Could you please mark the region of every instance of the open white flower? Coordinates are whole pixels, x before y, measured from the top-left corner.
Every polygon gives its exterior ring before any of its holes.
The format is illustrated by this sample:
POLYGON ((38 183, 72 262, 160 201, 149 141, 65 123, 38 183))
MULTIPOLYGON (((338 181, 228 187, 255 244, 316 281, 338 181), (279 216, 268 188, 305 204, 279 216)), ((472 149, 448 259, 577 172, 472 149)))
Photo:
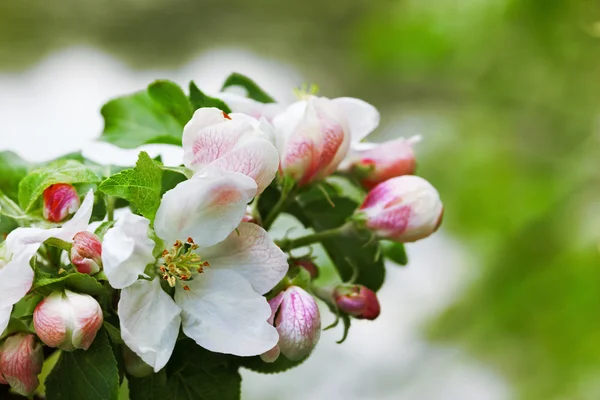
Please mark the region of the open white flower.
POLYGON ((267 321, 271 313, 270 306, 262 295, 275 286, 285 275, 288 267, 285 254, 274 244, 265 230, 255 224, 242 222, 247 203, 256 195, 257 183, 242 173, 212 169, 179 184, 163 196, 154 224, 155 234, 165 242, 159 273, 174 289, 174 300, 162 289, 160 275, 151 280, 137 279, 155 259, 151 253, 155 243, 147 237, 150 221, 140 216, 129 214, 120 219, 104 236, 102 261, 107 278, 113 287, 122 289, 118 310, 123 340, 142 360, 158 371, 164 367, 171 356, 181 325, 185 334, 210 351, 245 356, 258 355, 272 348, 278 341, 278 333, 267 321))
POLYGON ((273 127, 265 120, 258 120, 247 115, 234 113, 229 115, 216 108, 200 108, 195 113, 184 129, 182 140, 184 152, 184 165, 192 170, 197 172, 212 168, 219 168, 230 171, 242 173, 256 180, 259 195, 269 185, 274 178, 279 166, 279 155, 273 143, 274 139, 273 127))
POLYGON ((91 216, 94 200, 94 193, 90 190, 81 206, 73 218, 60 227, 47 229, 33 227, 27 228, 17 228, 8 235, 0 251, 0 334, 5 330, 10 318, 12 307, 28 293, 31 288, 34 276, 34 272, 30 265, 30 260, 37 252, 43 242, 52 237, 58 238, 67 241, 71 241, 76 233, 86 230, 91 216))

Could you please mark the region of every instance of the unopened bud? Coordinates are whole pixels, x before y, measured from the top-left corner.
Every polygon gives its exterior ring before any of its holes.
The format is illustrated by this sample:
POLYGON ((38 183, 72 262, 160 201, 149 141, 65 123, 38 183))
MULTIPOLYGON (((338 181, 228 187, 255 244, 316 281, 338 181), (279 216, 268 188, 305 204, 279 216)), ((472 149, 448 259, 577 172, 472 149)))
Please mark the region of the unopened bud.
POLYGON ((362 285, 339 285, 334 289, 333 296, 337 307, 343 312, 360 319, 374 320, 380 315, 380 305, 377 296, 373 291, 362 285))
POLYGON ((90 232, 84 231, 76 234, 73 239, 73 243, 70 254, 72 262, 78 272, 93 275, 99 272, 102 267, 102 245, 100 239, 94 234, 90 232))
POLYGON ((296 259, 294 260, 294 264, 303 268, 307 270, 309 273, 312 280, 318 278, 319 274, 319 269, 311 259, 305 258, 307 259, 296 259))
POLYGON ((88 350, 103 322, 103 316, 101 307, 93 297, 85 294, 79 294, 66 290, 62 292, 56 291, 39 303, 34 312, 33 319, 35 330, 41 340, 48 346, 67 351, 81 349, 88 350))
POLYGON ((4 379, 12 388, 16 392, 24 396, 31 396, 39 385, 39 381, 38 376, 41 371, 43 363, 43 353, 41 344, 36 341, 34 335, 21 333, 8 337, 0 350, 0 369, 4 379))
POLYGON ((73 186, 68 184, 59 183, 50 186, 43 192, 43 215, 46 220, 57 223, 63 220, 76 212, 80 205, 79 195, 73 186))
POLYGON ((355 145, 359 149, 354 149, 344 163, 344 169, 353 173, 360 182, 366 189, 370 190, 378 184, 394 177, 405 175, 411 175, 415 173, 416 164, 413 146, 419 139, 419 137, 414 137, 409 139, 401 138, 377 144, 370 144, 360 143, 355 145))
POLYGON ((387 239, 402 243, 415 241, 427 237, 436 231, 441 223, 443 212, 443 206, 437 191, 431 184, 424 179, 416 176, 407 175, 390 179, 378 185, 368 193, 356 216, 356 220, 364 220, 365 226, 375 233, 380 239, 387 239))
POLYGON ((269 302, 273 312, 270 321, 273 321, 280 338, 278 344, 279 350, 273 349, 261 356, 266 362, 272 362, 276 360, 279 351, 290 360, 295 361, 300 360, 308 356, 312 351, 318 342, 320 335, 321 322, 319 310, 315 300, 311 295, 301 288, 296 286, 291 286, 286 291, 281 293, 269 302))

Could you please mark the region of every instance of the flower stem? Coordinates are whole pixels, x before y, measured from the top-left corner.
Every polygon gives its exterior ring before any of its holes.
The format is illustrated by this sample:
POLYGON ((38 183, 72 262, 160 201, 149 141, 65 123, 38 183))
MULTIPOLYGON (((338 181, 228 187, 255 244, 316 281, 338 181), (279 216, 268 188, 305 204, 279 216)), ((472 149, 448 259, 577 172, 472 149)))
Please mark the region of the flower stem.
POLYGON ((280 198, 263 221, 263 228, 268 231, 280 213, 284 211, 293 199, 295 194, 294 181, 288 180, 284 181, 282 190, 280 198))
POLYGON ((115 198, 113 196, 107 195, 106 200, 107 215, 107 219, 108 221, 112 221, 115 219, 114 218, 115 198))
POLYGON ((353 222, 349 222, 339 227, 311 234, 295 239, 283 239, 277 242, 280 248, 284 251, 289 251, 298 248, 321 242, 325 240, 347 235, 349 233, 355 228, 353 222))

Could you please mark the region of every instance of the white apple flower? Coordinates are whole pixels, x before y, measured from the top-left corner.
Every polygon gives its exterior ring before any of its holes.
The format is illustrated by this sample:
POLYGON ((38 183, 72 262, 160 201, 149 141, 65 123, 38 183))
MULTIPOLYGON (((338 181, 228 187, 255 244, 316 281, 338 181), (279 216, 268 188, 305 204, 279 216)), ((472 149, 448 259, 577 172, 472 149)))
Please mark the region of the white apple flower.
POLYGON ((122 289, 118 310, 123 340, 143 361, 158 371, 164 367, 172 354, 181 325, 185 334, 210 351, 245 356, 258 355, 272 348, 278 341, 277 330, 267 322, 271 313, 270 307, 263 295, 275 286, 286 274, 288 267, 285 254, 274 244, 265 230, 255 224, 242 222, 247 204, 257 193, 257 182, 243 174, 212 168, 179 184, 163 196, 154 224, 155 233, 166 245, 158 264, 152 254, 154 242, 148 238, 150 221, 137 215, 125 214, 104 236, 102 260, 107 278, 113 287, 122 289), (139 279, 149 263, 156 267, 158 274, 153 280, 139 279), (174 298, 167 294, 161 287, 161 275, 174 289, 174 298))
POLYGON ((265 120, 258 120, 247 115, 234 113, 229 115, 216 108, 200 108, 195 113, 184 129, 182 140, 184 152, 183 162, 186 167, 196 172, 202 171, 212 168, 220 168, 228 171, 244 173, 256 181, 259 195, 269 185, 276 175, 279 164, 279 155, 273 143, 274 139, 273 127, 265 120))
POLYGON ((12 307, 28 293, 31 288, 34 276, 34 272, 30 265, 30 260, 37 252, 43 242, 52 237, 71 242, 76 233, 86 230, 92 213, 94 198, 93 193, 90 189, 81 206, 72 218, 60 227, 48 229, 33 227, 16 229, 9 234, 0 249, 0 307, 0 334, 5 330, 10 318, 12 307))

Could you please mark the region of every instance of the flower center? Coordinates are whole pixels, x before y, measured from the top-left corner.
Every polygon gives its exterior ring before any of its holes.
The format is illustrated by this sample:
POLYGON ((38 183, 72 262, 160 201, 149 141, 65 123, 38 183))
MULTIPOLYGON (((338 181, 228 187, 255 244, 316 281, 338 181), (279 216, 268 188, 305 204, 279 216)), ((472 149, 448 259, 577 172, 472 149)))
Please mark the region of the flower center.
POLYGON ((317 85, 313 84, 304 84, 299 88, 295 88, 294 91, 295 96, 300 100, 307 100, 314 96, 318 93, 319 89, 317 85))
MULTIPOLYGON (((203 260, 195 251, 199 247, 194 242, 192 238, 188 238, 186 243, 177 240, 171 249, 163 251, 162 258, 164 262, 159 269, 162 274, 163 279, 167 281, 171 287, 175 287, 177 280, 184 281, 182 282, 193 280, 193 273, 202 273, 205 267, 209 266, 208 262, 203 260)), ((184 284, 184 290, 189 290, 188 286, 184 284)))

